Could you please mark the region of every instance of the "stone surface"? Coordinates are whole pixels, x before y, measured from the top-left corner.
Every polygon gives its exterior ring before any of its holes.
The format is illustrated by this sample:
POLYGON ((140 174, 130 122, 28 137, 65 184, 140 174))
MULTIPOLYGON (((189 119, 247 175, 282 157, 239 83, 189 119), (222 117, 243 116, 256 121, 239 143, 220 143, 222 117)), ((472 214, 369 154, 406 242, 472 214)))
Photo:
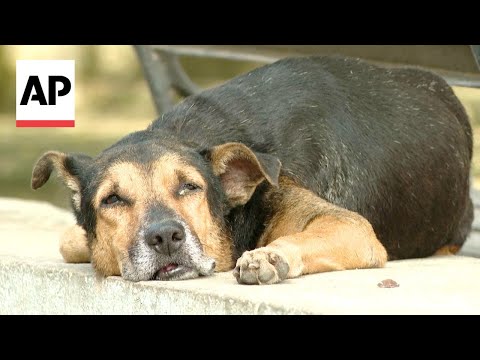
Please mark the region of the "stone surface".
MULTIPOLYGON (((174 282, 163 282, 157 281, 134 283, 115 277, 100 279, 95 276, 90 264, 64 264, 58 250, 58 240, 62 231, 74 221, 71 213, 48 204, 14 199, 0 199, 0 314, 480 314, 480 259, 466 256, 449 256, 388 262, 385 268, 334 272, 306 276, 270 286, 246 286, 238 285, 230 272, 206 278, 174 282), (400 286, 390 288, 377 285, 388 278, 394 281, 400 286)), ((475 254, 475 249, 480 249, 479 243, 469 239, 467 248, 475 254)))

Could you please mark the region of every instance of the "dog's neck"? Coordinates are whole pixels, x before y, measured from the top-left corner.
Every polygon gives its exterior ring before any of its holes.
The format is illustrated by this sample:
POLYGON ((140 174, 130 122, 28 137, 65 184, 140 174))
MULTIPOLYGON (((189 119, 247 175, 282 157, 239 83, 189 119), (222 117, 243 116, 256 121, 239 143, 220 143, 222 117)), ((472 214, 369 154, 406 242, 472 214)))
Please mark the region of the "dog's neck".
POLYGON ((232 239, 233 249, 233 257, 235 261, 247 250, 251 250, 255 248, 269 218, 271 216, 269 208, 265 204, 265 200, 266 196, 269 192, 267 183, 259 185, 249 201, 244 205, 232 209, 225 219, 232 239))

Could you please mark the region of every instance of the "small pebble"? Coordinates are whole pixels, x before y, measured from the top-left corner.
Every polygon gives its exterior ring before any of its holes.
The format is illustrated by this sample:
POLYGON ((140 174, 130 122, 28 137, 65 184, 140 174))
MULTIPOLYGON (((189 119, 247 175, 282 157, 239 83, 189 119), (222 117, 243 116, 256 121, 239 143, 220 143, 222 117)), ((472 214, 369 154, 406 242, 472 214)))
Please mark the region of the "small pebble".
POLYGON ((395 281, 391 279, 386 279, 377 284, 378 287, 383 288, 392 288, 399 287, 399 284, 395 281))

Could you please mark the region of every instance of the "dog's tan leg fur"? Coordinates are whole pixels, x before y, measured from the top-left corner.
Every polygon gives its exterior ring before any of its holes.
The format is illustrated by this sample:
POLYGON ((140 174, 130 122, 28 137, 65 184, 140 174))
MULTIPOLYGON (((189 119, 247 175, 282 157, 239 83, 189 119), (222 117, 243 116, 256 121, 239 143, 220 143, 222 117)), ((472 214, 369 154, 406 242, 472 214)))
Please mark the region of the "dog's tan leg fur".
POLYGON ((244 253, 238 261, 234 274, 240 283, 253 284, 267 284, 279 282, 286 278, 293 278, 305 274, 348 269, 382 267, 387 260, 387 252, 376 236, 370 223, 364 218, 358 214, 335 206, 318 197, 310 191, 297 187, 290 182, 284 182, 280 189, 281 200, 276 200, 274 206, 279 207, 278 214, 274 216, 259 243, 260 248, 244 253))
POLYGON ((454 255, 458 253, 460 251, 461 247, 457 245, 447 245, 437 250, 434 254, 434 256, 443 256, 454 255))
POLYGON ((287 277, 295 277, 304 274, 360 268, 382 267, 388 258, 385 249, 377 239, 370 224, 364 220, 345 219, 329 216, 320 216, 313 221, 300 233, 282 237, 267 245, 266 249, 275 251, 284 256, 290 267, 287 277))
POLYGON ((62 235, 60 241, 60 252, 66 263, 86 263, 90 262, 90 252, 87 241, 87 237, 84 229, 77 225, 74 225, 66 230, 62 235))

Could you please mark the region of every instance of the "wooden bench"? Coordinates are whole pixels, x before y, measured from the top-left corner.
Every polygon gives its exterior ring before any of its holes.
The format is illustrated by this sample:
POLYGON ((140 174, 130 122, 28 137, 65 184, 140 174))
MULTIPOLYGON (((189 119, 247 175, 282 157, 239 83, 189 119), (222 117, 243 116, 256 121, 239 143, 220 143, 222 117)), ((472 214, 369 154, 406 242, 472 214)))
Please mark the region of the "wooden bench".
POLYGON ((172 89, 182 96, 188 96, 201 90, 189 78, 177 58, 184 55, 219 58, 230 60, 269 63, 287 56, 305 56, 317 54, 338 54, 362 58, 389 66, 417 66, 432 70, 440 74, 453 86, 480 87, 480 45, 308 45, 137 45, 135 49, 143 67, 158 113, 162 114, 173 105, 172 89))

